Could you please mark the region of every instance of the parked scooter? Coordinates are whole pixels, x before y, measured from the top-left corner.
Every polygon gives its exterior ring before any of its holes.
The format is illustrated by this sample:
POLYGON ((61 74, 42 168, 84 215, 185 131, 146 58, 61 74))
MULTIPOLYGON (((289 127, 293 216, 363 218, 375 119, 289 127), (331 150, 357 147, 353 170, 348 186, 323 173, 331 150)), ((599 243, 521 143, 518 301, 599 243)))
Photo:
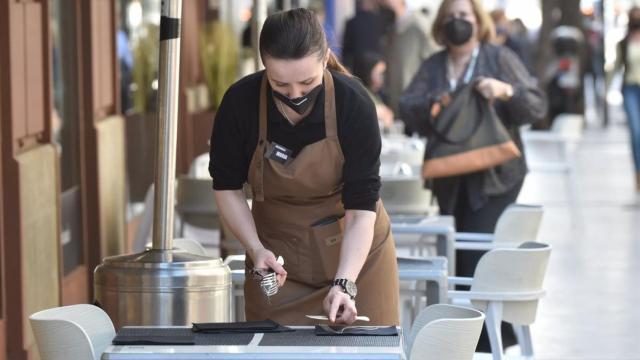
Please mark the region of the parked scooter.
POLYGON ((553 30, 551 34, 550 40, 553 50, 553 60, 549 64, 545 72, 544 82, 549 101, 548 121, 537 127, 548 129, 557 115, 564 113, 580 114, 584 113, 583 69, 581 57, 584 45, 584 37, 582 33, 578 28, 569 26, 560 26, 553 30))

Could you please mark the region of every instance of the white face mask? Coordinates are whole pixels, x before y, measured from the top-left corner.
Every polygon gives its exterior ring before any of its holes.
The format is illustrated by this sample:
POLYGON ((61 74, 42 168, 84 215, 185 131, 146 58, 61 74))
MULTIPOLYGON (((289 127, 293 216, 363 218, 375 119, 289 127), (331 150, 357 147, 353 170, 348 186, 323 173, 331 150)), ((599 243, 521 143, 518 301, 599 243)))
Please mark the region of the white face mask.
POLYGON ((632 41, 634 42, 629 42, 627 48, 627 62, 630 64, 640 64, 640 41, 632 41))

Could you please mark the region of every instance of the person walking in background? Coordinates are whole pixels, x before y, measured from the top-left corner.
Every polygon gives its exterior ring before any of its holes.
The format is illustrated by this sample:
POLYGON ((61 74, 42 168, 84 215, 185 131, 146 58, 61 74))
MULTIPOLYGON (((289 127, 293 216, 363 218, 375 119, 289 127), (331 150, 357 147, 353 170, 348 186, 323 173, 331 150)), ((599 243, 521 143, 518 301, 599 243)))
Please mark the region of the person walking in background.
POLYGON ((382 41, 385 31, 385 23, 379 12, 379 0, 359 0, 356 4, 356 15, 346 22, 343 38, 342 59, 345 66, 353 71, 355 59, 359 56, 366 52, 382 53, 382 41))
POLYGON ((635 168, 635 174, 636 204, 640 205, 640 7, 633 7, 629 12, 629 18, 627 34, 618 46, 617 68, 624 68, 624 78, 622 91, 624 102, 624 108, 628 119, 632 150, 635 168))
POLYGON ((502 9, 497 9, 490 12, 491 17, 494 22, 496 29, 496 35, 494 42, 499 45, 503 45, 512 50, 517 55, 528 70, 532 72, 529 49, 530 45, 528 40, 526 28, 522 22, 508 19, 504 10, 502 9))
MULTIPOLYGON (((433 24, 433 35, 436 42, 446 48, 425 61, 400 100, 400 116, 407 125, 419 130, 422 135, 433 136, 427 129, 433 107, 462 86, 475 83, 475 89, 492 104, 498 117, 502 122, 520 151, 524 151, 519 131, 519 126, 540 121, 547 110, 546 98, 517 56, 508 48, 492 44, 494 29, 491 19, 478 0, 443 0, 433 24)), ((432 187, 442 214, 454 215, 457 231, 489 233, 493 232, 498 218, 507 206, 516 201, 524 180, 527 169, 524 157, 519 157, 490 169, 465 175, 434 179, 432 187)), ((457 276, 473 276, 476 264, 482 254, 475 251, 458 251, 456 272, 457 276)), ((513 332, 503 332, 504 346, 516 343, 513 332)), ((486 335, 482 335, 479 346, 479 351, 491 351, 486 335)))
MULTIPOLYGON (((392 10, 395 15, 394 26, 388 35, 384 52, 387 65, 386 84, 386 94, 390 108, 397 113, 400 96, 415 74, 423 60, 433 53, 435 48, 429 29, 430 25, 428 20, 421 11, 413 11, 408 8, 405 0, 383 0, 383 5, 392 10)), ((412 129, 407 129, 410 133, 412 129)))
POLYGON ((382 56, 373 52, 366 52, 356 57, 353 68, 353 75, 361 80, 375 105, 379 124, 384 129, 388 129, 393 125, 394 119, 394 112, 384 103, 379 95, 384 86, 384 77, 386 69, 386 64, 383 60, 382 56))

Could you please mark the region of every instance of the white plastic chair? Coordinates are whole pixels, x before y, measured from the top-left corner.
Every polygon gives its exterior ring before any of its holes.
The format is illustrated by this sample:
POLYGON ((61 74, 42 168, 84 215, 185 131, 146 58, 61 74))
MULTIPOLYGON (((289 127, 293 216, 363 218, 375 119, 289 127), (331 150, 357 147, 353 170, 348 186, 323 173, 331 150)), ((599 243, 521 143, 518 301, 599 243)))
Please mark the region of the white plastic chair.
POLYGON ((443 304, 438 304, 424 308, 414 322, 406 343, 408 359, 430 360, 434 359, 461 360, 470 360, 473 356, 481 331, 485 317, 483 313, 472 308, 443 304))
POLYGON ((565 183, 569 204, 575 204, 576 196, 575 160, 574 157, 576 147, 582 135, 584 124, 584 116, 579 114, 560 114, 554 120, 550 130, 523 130, 521 133, 527 157, 527 165, 534 172, 554 172, 563 174, 566 178, 565 183))
POLYGON ((101 308, 87 304, 80 304, 49 309, 32 314, 29 318, 32 327, 42 360, 65 360, 76 359, 99 360, 104 350, 109 346, 115 335, 115 329, 108 315, 101 308))
POLYGON ((535 242, 538 234, 544 211, 542 206, 536 205, 510 204, 503 212, 497 221, 495 230, 493 234, 479 233, 466 233, 462 232, 456 233, 456 240, 455 245, 456 249, 473 250, 490 250, 495 248, 516 247, 525 242, 535 242))
POLYGON ((209 163, 210 162, 209 153, 205 153, 196 157, 192 162, 189 169, 188 175, 195 178, 204 179, 211 181, 210 176, 208 169, 209 163))
POLYGON ((225 258, 224 264, 230 267, 231 272, 233 289, 233 307, 234 321, 245 321, 244 304, 244 293, 245 271, 245 255, 230 255, 225 258))
POLYGON ((516 333, 523 357, 533 357, 533 348, 530 331, 530 325, 534 323, 537 311, 538 303, 545 293, 542 286, 551 250, 549 245, 541 243, 527 242, 514 249, 495 249, 483 255, 476 268, 473 278, 449 277, 449 285, 471 285, 470 291, 449 291, 449 297, 458 303, 462 300, 470 301, 473 307, 486 313, 486 323, 494 360, 503 360, 502 340, 500 328, 502 320, 512 324, 516 333))
POLYGON ((219 213, 213 192, 211 179, 205 179, 186 176, 178 176, 176 184, 176 212, 180 214, 180 235, 184 236, 184 226, 185 222, 199 227, 219 229, 219 213))
POLYGON ((388 213, 392 215, 428 215, 434 213, 434 209, 432 205, 432 194, 430 190, 424 188, 424 180, 419 176, 390 176, 381 178, 381 182, 380 197, 388 213))
POLYGON ((174 238, 173 241, 173 247, 179 249, 183 250, 192 254, 198 255, 207 256, 206 249, 196 240, 188 238, 174 238))
POLYGON ((421 166, 423 161, 426 140, 424 139, 413 137, 408 137, 404 135, 388 135, 382 137, 381 155, 380 156, 382 163, 390 163, 403 162, 407 163, 411 166, 421 166))
POLYGON ((143 251, 147 243, 151 236, 153 224, 154 200, 154 183, 148 189, 146 195, 145 194, 144 208, 137 227, 132 246, 133 246, 133 252, 138 252, 143 251))

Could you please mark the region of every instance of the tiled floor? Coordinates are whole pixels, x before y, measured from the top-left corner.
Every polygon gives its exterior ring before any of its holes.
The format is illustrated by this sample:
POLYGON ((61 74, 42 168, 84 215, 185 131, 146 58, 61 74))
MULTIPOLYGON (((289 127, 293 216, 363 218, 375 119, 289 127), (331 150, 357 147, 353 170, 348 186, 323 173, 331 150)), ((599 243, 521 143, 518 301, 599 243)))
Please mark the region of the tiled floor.
POLYGON ((576 151, 576 176, 572 186, 575 196, 570 196, 565 175, 533 171, 529 174, 519 202, 543 204, 546 209, 539 237, 540 241, 551 244, 553 249, 545 283, 548 295, 541 303, 536 324, 532 327, 536 359, 640 359, 640 207, 634 206, 633 170, 626 126, 618 120, 607 129, 595 128, 587 129, 576 151))

